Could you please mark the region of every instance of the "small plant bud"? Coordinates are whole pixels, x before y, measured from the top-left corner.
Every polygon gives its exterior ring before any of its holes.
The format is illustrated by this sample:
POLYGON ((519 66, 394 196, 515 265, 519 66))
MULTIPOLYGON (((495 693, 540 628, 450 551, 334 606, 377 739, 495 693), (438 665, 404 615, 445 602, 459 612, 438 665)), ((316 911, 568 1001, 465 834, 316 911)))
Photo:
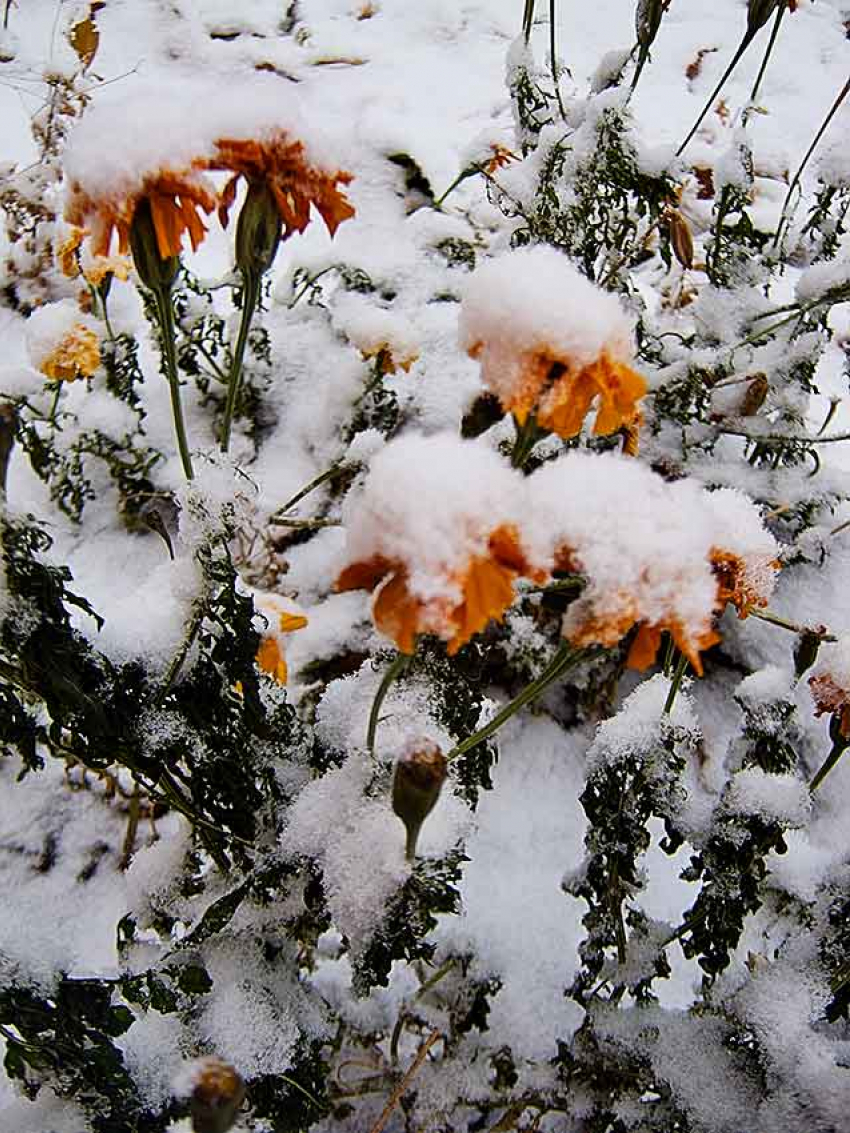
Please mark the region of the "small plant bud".
POLYGON ((281 238, 281 218, 273 192, 265 181, 251 182, 238 220, 236 234, 236 262, 239 269, 246 274, 262 275, 270 268, 276 255, 281 238))
POLYGON ((778 3, 784 4, 786 0, 748 0, 747 13, 747 27, 749 35, 753 35, 761 29, 776 9, 778 3))
POLYGON ((648 48, 654 40, 658 32, 665 6, 663 0, 638 0, 635 21, 637 40, 641 47, 648 48))
POLYGON ((690 227, 684 217, 675 208, 668 211, 668 220, 671 245, 677 260, 683 268, 688 269, 692 268, 694 260, 694 245, 690 227))
POLYGON ((174 282, 179 264, 179 259, 175 256, 164 258, 160 254, 150 202, 146 198, 142 198, 135 209, 129 235, 130 245, 135 267, 143 285, 152 291, 169 290, 174 282))
POLYGON ((245 1088, 242 1078, 228 1063, 215 1058, 206 1058, 199 1064, 190 1101, 190 1109, 193 1133, 226 1133, 233 1125, 245 1095, 245 1088))
POLYGON ((823 639, 824 627, 818 627, 814 629, 804 629, 797 638, 793 653, 795 673, 798 680, 815 664, 823 639))
POLYGON ((741 403, 740 415, 746 417, 755 415, 764 403, 769 391, 769 383, 767 377, 764 373, 758 373, 753 379, 747 388, 741 403))
POLYGON ((407 831, 406 856, 410 862, 414 859, 418 834, 425 819, 436 804, 447 774, 447 762, 439 746, 428 740, 416 740, 409 745, 396 763, 392 793, 392 806, 395 813, 403 822, 407 831))

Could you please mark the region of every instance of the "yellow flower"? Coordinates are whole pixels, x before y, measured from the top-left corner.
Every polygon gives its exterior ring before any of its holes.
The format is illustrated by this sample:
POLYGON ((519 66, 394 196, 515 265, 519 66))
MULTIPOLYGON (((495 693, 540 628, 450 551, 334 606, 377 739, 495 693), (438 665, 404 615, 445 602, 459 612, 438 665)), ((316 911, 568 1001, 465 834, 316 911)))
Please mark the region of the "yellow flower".
POLYGON ((39 364, 39 369, 47 378, 57 381, 71 381, 92 376, 96 371, 100 363, 100 353, 97 335, 81 323, 73 325, 63 336, 53 349, 42 358, 39 364))

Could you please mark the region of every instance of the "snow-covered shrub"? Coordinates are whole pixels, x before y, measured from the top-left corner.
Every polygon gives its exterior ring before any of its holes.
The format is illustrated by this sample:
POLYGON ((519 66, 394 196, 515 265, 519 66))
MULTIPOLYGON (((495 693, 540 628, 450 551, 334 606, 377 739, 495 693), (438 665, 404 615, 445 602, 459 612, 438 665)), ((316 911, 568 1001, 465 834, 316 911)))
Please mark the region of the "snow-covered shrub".
MULTIPOLYGON (((39 172, 16 170, 1 194, 7 245, 1 329, 12 345, 0 371, 0 871, 8 911, 0 923, 0 1037, 16 1098, 0 1092, 0 1119, 16 1129, 143 1133, 473 1131, 834 1133, 846 1119, 850 989, 850 880, 846 839, 850 682, 846 589, 849 491, 838 458, 846 364, 848 174, 841 146, 819 159, 813 195, 770 198, 751 104, 728 126, 722 114, 695 162, 646 140, 635 95, 663 39, 670 3, 639 0, 634 50, 608 53, 585 92, 535 34, 532 0, 506 74, 515 136, 489 128, 464 150, 452 185, 437 198, 427 166, 386 136, 362 146, 312 120, 309 68, 362 63, 315 53, 310 37, 350 19, 365 37, 392 9, 292 6, 284 20, 213 4, 195 30, 243 65, 191 80, 177 63, 111 91, 89 74, 116 5, 80 4, 65 16, 68 44, 51 131, 38 115, 39 172), (302 65, 303 105, 284 75, 302 65)), ((749 2, 742 53, 774 13, 776 30, 797 4, 749 2)))

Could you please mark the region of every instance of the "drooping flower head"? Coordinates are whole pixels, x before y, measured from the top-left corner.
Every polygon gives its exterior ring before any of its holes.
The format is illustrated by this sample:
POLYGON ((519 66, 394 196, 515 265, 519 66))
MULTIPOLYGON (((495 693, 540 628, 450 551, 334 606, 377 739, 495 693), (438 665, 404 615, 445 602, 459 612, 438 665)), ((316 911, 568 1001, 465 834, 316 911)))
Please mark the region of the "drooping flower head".
POLYGON ((520 425, 534 412, 538 425, 567 439, 578 434, 594 402, 598 404, 593 433, 607 434, 636 425, 639 401, 647 389, 644 379, 630 366, 633 354, 631 322, 616 297, 601 290, 582 276, 564 255, 546 246, 514 250, 480 267, 470 278, 463 296, 460 324, 461 346, 481 363, 482 381, 520 425))
POLYGON ((413 652, 418 634, 434 634, 446 641, 451 655, 492 619, 499 619, 514 599, 513 582, 520 573, 535 573, 527 561, 518 534, 522 514, 523 480, 486 446, 444 434, 430 437, 405 437, 392 442, 376 457, 361 493, 349 506, 344 517, 347 535, 346 563, 337 580, 337 590, 376 589, 372 613, 378 629, 394 640, 401 652, 413 652))
POLYGON ((27 348, 33 366, 52 381, 72 381, 93 376, 100 364, 100 348, 95 321, 80 311, 73 300, 67 299, 36 309, 27 322, 27 348))
POLYGON ((713 623, 729 602, 743 615, 755 606, 765 604, 774 584, 778 546, 764 529, 755 506, 741 494, 730 490, 709 492, 691 479, 670 484, 641 464, 616 456, 574 452, 543 467, 528 477, 529 504, 522 534, 533 564, 549 571, 570 571, 586 576, 584 593, 567 609, 562 634, 580 647, 594 643, 612 647, 635 629, 628 660, 631 667, 645 669, 654 662, 663 632, 667 632, 698 674, 702 674, 701 652, 720 640, 713 623))
POLYGON ((226 228, 230 209, 235 199, 240 178, 249 185, 264 184, 271 190, 283 227, 283 239, 295 232, 303 232, 309 224, 311 205, 319 212, 330 234, 334 235, 340 223, 354 215, 354 209, 337 186, 350 183, 352 174, 340 170, 332 171, 310 164, 303 142, 282 131, 276 131, 261 140, 250 138, 221 138, 216 141, 214 154, 207 164, 210 169, 227 171, 232 174, 220 196, 218 208, 220 221, 226 228))
POLYGON ((206 232, 202 216, 219 207, 224 221, 235 195, 238 178, 268 186, 278 206, 285 232, 302 231, 309 221, 310 205, 315 205, 331 231, 354 211, 335 185, 350 180, 349 174, 331 170, 320 143, 314 143, 289 91, 284 98, 280 83, 266 75, 244 80, 221 76, 213 79, 182 79, 173 87, 161 83, 154 87, 133 86, 121 97, 103 99, 87 111, 71 137, 65 158, 67 181, 66 220, 87 230, 93 254, 108 256, 115 233, 120 253, 128 249, 133 218, 143 201, 149 206, 160 258, 179 256, 185 235, 196 250, 206 232), (206 173, 213 169, 233 173, 221 197, 206 173))

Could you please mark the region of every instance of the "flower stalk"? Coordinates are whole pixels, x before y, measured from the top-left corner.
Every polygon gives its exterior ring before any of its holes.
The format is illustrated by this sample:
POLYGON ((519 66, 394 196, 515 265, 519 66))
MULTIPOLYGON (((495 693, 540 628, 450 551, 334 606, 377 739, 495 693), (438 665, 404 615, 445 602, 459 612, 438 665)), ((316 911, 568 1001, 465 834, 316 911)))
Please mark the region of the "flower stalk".
POLYGON ((194 477, 182 407, 176 350, 175 329, 172 299, 172 289, 179 265, 178 256, 163 257, 160 252, 150 202, 144 197, 136 207, 129 236, 134 263, 142 283, 153 295, 162 344, 162 354, 169 386, 177 445, 186 479, 191 481, 194 477))
POLYGON ((567 671, 592 656, 595 650, 576 649, 567 641, 563 641, 549 664, 540 676, 532 682, 485 725, 460 743, 446 757, 448 762, 465 754, 492 736, 513 716, 521 709, 537 699, 567 671))

